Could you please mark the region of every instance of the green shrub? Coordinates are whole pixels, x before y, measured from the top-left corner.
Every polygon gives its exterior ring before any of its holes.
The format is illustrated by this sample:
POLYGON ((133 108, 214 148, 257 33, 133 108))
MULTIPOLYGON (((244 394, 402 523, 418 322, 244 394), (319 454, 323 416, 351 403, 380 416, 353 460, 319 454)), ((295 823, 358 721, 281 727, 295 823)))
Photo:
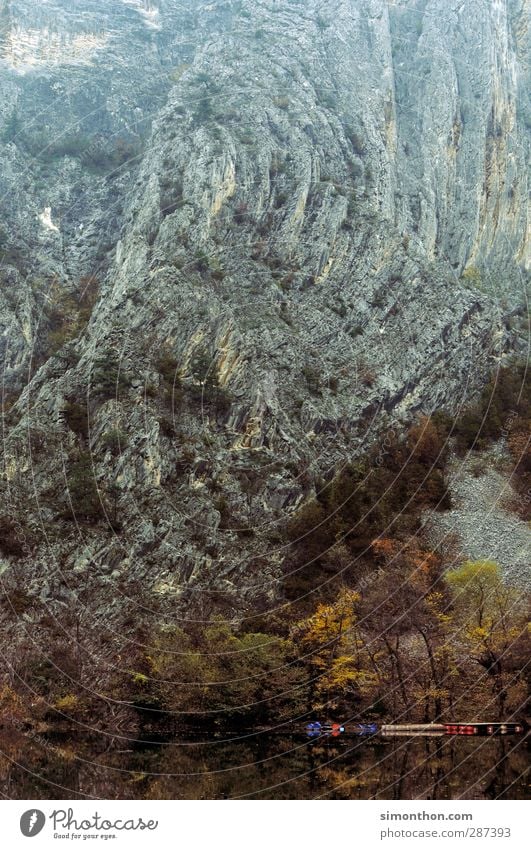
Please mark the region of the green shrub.
POLYGON ((235 634, 229 625, 217 620, 193 638, 177 627, 160 629, 149 656, 152 678, 160 682, 152 685, 164 709, 178 713, 178 722, 196 725, 222 726, 228 724, 253 725, 266 723, 277 717, 295 717, 304 707, 303 697, 306 677, 304 671, 296 662, 295 650, 290 641, 270 635, 257 633, 235 634))
POLYGON ((92 522, 98 521, 104 514, 94 474, 91 454, 87 452, 82 452, 69 462, 67 473, 67 490, 72 512, 75 518, 92 522))
POLYGON ((126 432, 119 428, 115 427, 103 434, 102 439, 102 444, 105 450, 109 450, 115 456, 121 453, 127 445, 128 439, 126 432))
POLYGON ((89 433, 89 428, 88 415, 86 406, 75 401, 69 401, 66 405, 64 411, 65 420, 69 428, 75 433, 81 436, 85 439, 88 439, 89 433))
POLYGON ((21 558, 25 555, 26 541, 24 537, 24 533, 20 525, 14 521, 10 516, 4 516, 0 518, 0 551, 6 556, 21 558))
POLYGON ((203 124, 208 122, 213 117, 214 109, 211 97, 207 95, 204 95, 198 98, 196 108, 193 114, 193 117, 196 124, 203 124))
POLYGON ((195 382, 187 386, 187 392, 192 399, 210 406, 219 414, 226 414, 232 405, 232 396, 227 390, 219 385, 218 377, 215 362, 204 349, 198 347, 191 358, 190 369, 195 382))
POLYGON ((82 705, 77 695, 70 693, 57 699, 54 706, 57 711, 69 715, 79 715, 82 711, 82 705))
POLYGON ((314 395, 320 395, 321 378, 319 370, 313 366, 308 364, 303 367, 303 373, 309 392, 314 395))
POLYGON ((118 398, 130 385, 130 380, 121 365, 115 352, 108 352, 95 359, 92 375, 92 390, 95 395, 105 399, 118 398))
POLYGON ((67 291, 58 280, 54 280, 49 284, 47 296, 43 309, 48 331, 44 353, 46 357, 52 356, 62 349, 66 344, 79 336, 88 324, 99 294, 99 284, 95 276, 88 276, 80 279, 75 291, 67 291))
POLYGON ((159 418, 160 433, 164 436, 171 439, 175 437, 176 433, 175 423, 171 417, 167 415, 164 415, 159 418))
POLYGON ((160 376, 162 377, 165 384, 171 387, 178 385, 180 386, 179 367, 178 362, 171 352, 167 351, 163 351, 158 357, 155 362, 155 367, 160 376))
POLYGON ((356 154, 361 157, 365 154, 365 144, 364 140, 362 136, 359 132, 352 130, 349 135, 349 139, 351 143, 353 149, 356 154))
MULTIPOLYGON (((162 379, 162 388, 165 404, 169 409, 173 410, 181 404, 183 397, 183 387, 181 378, 179 372, 179 365, 173 353, 168 349, 163 349, 154 363, 157 371, 162 379)), ((169 428, 165 434, 170 436, 169 428)), ((164 434, 164 424, 161 429, 164 434)))
POLYGON ((17 587, 10 591, 5 591, 5 600, 7 609, 11 609, 15 613, 19 615, 23 614, 33 607, 35 600, 22 588, 17 587))
POLYGON ((16 105, 12 110, 10 115, 4 127, 2 134, 2 141, 5 143, 9 143, 14 141, 21 130, 21 125, 16 105))

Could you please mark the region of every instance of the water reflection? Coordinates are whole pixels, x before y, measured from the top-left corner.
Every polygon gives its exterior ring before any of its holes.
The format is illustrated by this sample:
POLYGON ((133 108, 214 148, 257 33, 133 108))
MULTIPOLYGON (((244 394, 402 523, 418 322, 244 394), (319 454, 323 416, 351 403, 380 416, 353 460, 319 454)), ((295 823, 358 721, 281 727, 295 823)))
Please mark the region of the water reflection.
POLYGON ((67 740, 61 737, 42 737, 29 741, 25 738, 0 738, 0 788, 4 797, 18 799, 74 798, 129 799, 218 799, 222 798, 307 799, 318 797, 337 799, 464 799, 525 798, 526 742, 522 737, 504 738, 451 738, 363 739, 351 737, 309 739, 296 735, 261 735, 239 740, 204 738, 132 742, 109 738, 67 740))

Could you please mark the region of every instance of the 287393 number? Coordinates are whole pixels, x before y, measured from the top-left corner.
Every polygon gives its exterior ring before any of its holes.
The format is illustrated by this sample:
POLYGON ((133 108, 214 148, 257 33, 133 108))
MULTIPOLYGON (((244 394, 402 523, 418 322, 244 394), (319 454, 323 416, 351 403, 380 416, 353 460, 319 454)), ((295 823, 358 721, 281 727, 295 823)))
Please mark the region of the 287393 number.
POLYGON ((495 827, 469 827, 467 830, 467 836, 473 838, 492 838, 511 837, 511 828, 495 827))

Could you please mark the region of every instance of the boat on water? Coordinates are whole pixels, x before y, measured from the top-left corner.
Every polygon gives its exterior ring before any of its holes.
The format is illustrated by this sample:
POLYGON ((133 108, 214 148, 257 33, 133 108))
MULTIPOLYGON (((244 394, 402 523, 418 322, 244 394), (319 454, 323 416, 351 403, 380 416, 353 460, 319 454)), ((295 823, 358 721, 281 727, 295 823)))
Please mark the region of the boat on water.
POLYGON ((404 724, 400 725, 383 725, 379 728, 379 732, 384 736, 443 736, 446 732, 446 726, 443 724, 404 724))
POLYGON ((323 735, 336 737, 345 732, 345 726, 338 723, 321 723, 317 721, 316 722, 307 723, 306 730, 309 737, 317 737, 323 735))
POLYGON ((500 736, 519 734, 524 733, 525 729, 524 724, 511 722, 503 723, 495 722, 493 723, 467 723, 445 724, 445 734, 450 735, 457 735, 500 736))
POLYGON ((378 733, 378 727, 377 723, 356 723, 349 727, 349 731, 354 734, 358 736, 369 736, 378 733))

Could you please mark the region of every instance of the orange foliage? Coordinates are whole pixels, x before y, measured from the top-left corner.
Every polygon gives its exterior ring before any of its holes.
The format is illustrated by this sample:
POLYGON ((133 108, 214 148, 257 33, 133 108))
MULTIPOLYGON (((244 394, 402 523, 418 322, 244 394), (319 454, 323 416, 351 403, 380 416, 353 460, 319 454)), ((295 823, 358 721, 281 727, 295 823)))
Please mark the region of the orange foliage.
POLYGON ((386 538, 378 538, 371 543, 371 547, 374 553, 377 557, 382 559, 387 563, 391 561, 396 555, 400 549, 401 543, 397 540, 386 538))

